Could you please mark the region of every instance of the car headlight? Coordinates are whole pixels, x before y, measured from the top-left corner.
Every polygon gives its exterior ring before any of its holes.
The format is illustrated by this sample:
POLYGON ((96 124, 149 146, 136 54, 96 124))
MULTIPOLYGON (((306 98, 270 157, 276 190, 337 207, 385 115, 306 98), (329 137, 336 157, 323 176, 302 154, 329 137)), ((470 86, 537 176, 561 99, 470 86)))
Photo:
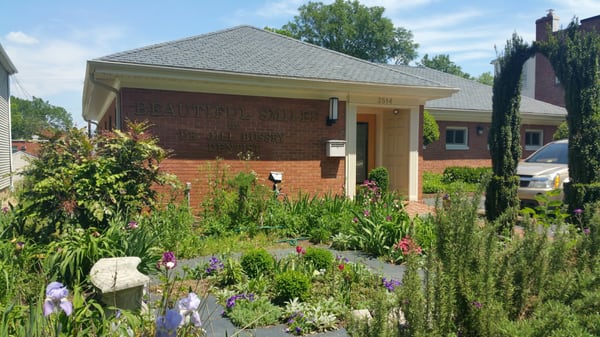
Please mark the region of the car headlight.
POLYGON ((560 176, 558 175, 554 175, 552 176, 548 176, 534 177, 531 181, 529 187, 534 188, 549 189, 554 189, 559 188, 560 184, 560 176))

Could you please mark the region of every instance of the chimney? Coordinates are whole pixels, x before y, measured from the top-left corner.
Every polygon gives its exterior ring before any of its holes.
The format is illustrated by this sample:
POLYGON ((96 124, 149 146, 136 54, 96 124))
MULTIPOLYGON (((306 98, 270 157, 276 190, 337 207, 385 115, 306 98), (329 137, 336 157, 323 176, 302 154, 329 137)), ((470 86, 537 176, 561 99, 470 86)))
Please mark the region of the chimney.
POLYGON ((548 29, 549 27, 553 33, 559 30, 559 17, 554 14, 554 9, 549 9, 547 15, 537 20, 536 21, 536 41, 546 41, 548 37, 548 29))

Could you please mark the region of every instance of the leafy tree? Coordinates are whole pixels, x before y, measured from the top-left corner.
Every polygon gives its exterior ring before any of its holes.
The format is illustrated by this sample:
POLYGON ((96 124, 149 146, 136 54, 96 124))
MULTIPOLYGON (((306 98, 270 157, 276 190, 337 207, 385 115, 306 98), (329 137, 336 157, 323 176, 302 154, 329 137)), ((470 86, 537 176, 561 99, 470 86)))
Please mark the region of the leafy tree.
POLYGON ((437 55, 430 59, 428 54, 425 54, 421 60, 417 65, 423 66, 441 71, 447 73, 462 77, 467 79, 471 79, 471 76, 467 73, 463 72, 461 67, 451 61, 449 55, 445 54, 437 55))
POLYGON ((396 64, 407 64, 416 58, 418 45, 413 42, 412 32, 401 27, 395 27, 390 19, 383 17, 384 7, 367 7, 356 1, 337 0, 330 5, 326 5, 320 2, 310 2, 299 7, 299 15, 295 16, 293 22, 289 22, 281 28, 285 31, 289 31, 294 38, 366 60, 374 62, 386 63, 390 60, 394 60, 396 64))
POLYGON ((486 217, 490 220, 495 220, 502 217, 502 224, 507 226, 515 222, 519 203, 517 192, 519 179, 516 173, 516 168, 521 156, 520 127, 521 121, 519 113, 522 68, 524 63, 535 52, 514 33, 512 39, 508 41, 503 55, 498 58, 499 72, 494 79, 492 107, 492 122, 488 141, 492 162, 493 176, 487 188, 485 205, 486 211, 486 217))
POLYGON ((434 69, 447 73, 462 77, 466 79, 475 80, 483 84, 492 86, 494 81, 494 76, 489 72, 483 72, 480 76, 476 78, 467 73, 463 72, 461 67, 452 61, 450 59, 449 55, 445 54, 437 55, 430 59, 428 54, 425 54, 421 60, 421 61, 417 63, 420 66, 424 66, 429 68, 434 69))
POLYGON ((425 109, 423 116, 423 145, 426 146, 438 140, 440 135, 439 127, 434 117, 425 109))
POLYGON ((52 239, 51 235, 61 233, 66 227, 85 228, 93 227, 101 230, 107 227, 111 218, 118 214, 125 216, 139 212, 143 209, 153 209, 157 192, 151 188, 155 184, 162 184, 164 177, 159 170, 159 163, 167 156, 167 152, 158 146, 158 140, 147 132, 148 125, 144 123, 136 124, 128 123, 127 131, 116 131, 104 133, 92 139, 88 138, 84 131, 73 128, 66 132, 57 132, 46 136, 50 140, 42 145, 38 159, 33 160, 25 170, 23 188, 18 191, 19 203, 17 207, 18 232, 37 241, 46 242, 52 239))
POLYGON ((489 71, 481 74, 476 80, 480 83, 492 86, 494 82, 494 77, 489 71))
POLYGON ((11 113, 12 135, 13 139, 30 139, 34 135, 38 135, 45 130, 65 131, 73 126, 73 121, 71 116, 64 108, 51 105, 46 101, 44 101, 40 98, 33 97, 31 101, 11 96, 11 113))
POLYGON ((276 33, 282 35, 290 37, 293 37, 291 32, 285 29, 280 29, 269 27, 264 27, 264 30, 276 33))
POLYGON ((571 208, 581 208, 586 204, 600 199, 600 55, 600 35, 594 31, 587 31, 580 29, 578 21, 574 19, 567 28, 556 33, 550 34, 547 42, 540 42, 536 44, 539 49, 549 60, 552 65, 556 75, 565 90, 565 106, 568 112, 567 119, 569 134, 569 173, 571 180, 565 187, 565 200, 571 208))
POLYGON ((565 139, 569 137, 569 132, 568 125, 567 121, 563 121, 557 128, 554 134, 553 135, 553 140, 556 140, 565 139))

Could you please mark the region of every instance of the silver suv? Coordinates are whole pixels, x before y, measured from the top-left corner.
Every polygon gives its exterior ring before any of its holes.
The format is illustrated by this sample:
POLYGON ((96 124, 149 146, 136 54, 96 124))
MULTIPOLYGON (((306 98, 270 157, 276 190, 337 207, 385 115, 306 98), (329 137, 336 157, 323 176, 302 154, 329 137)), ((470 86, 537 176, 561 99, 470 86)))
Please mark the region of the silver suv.
POLYGON ((537 205, 536 196, 557 189, 561 190, 560 196, 555 197, 561 200, 563 196, 562 191, 563 183, 569 179, 568 168, 568 140, 565 139, 552 142, 545 145, 517 165, 517 174, 520 178, 520 183, 518 191, 518 195, 522 205, 537 205))

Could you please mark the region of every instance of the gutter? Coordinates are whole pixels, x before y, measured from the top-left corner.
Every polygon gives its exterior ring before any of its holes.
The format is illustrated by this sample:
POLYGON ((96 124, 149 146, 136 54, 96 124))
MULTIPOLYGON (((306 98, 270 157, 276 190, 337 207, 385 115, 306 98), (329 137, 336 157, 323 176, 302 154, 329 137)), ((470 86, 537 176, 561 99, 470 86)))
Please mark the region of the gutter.
MULTIPOLYGON (((116 129, 121 130, 122 126, 121 120, 121 116, 120 99, 119 90, 107 84, 102 82, 95 79, 95 74, 92 74, 89 78, 90 82, 94 84, 104 88, 115 93, 116 100, 115 127, 116 129)), ((89 120, 85 119, 88 123, 88 132, 90 132, 90 124, 98 125, 98 121, 89 120)))

